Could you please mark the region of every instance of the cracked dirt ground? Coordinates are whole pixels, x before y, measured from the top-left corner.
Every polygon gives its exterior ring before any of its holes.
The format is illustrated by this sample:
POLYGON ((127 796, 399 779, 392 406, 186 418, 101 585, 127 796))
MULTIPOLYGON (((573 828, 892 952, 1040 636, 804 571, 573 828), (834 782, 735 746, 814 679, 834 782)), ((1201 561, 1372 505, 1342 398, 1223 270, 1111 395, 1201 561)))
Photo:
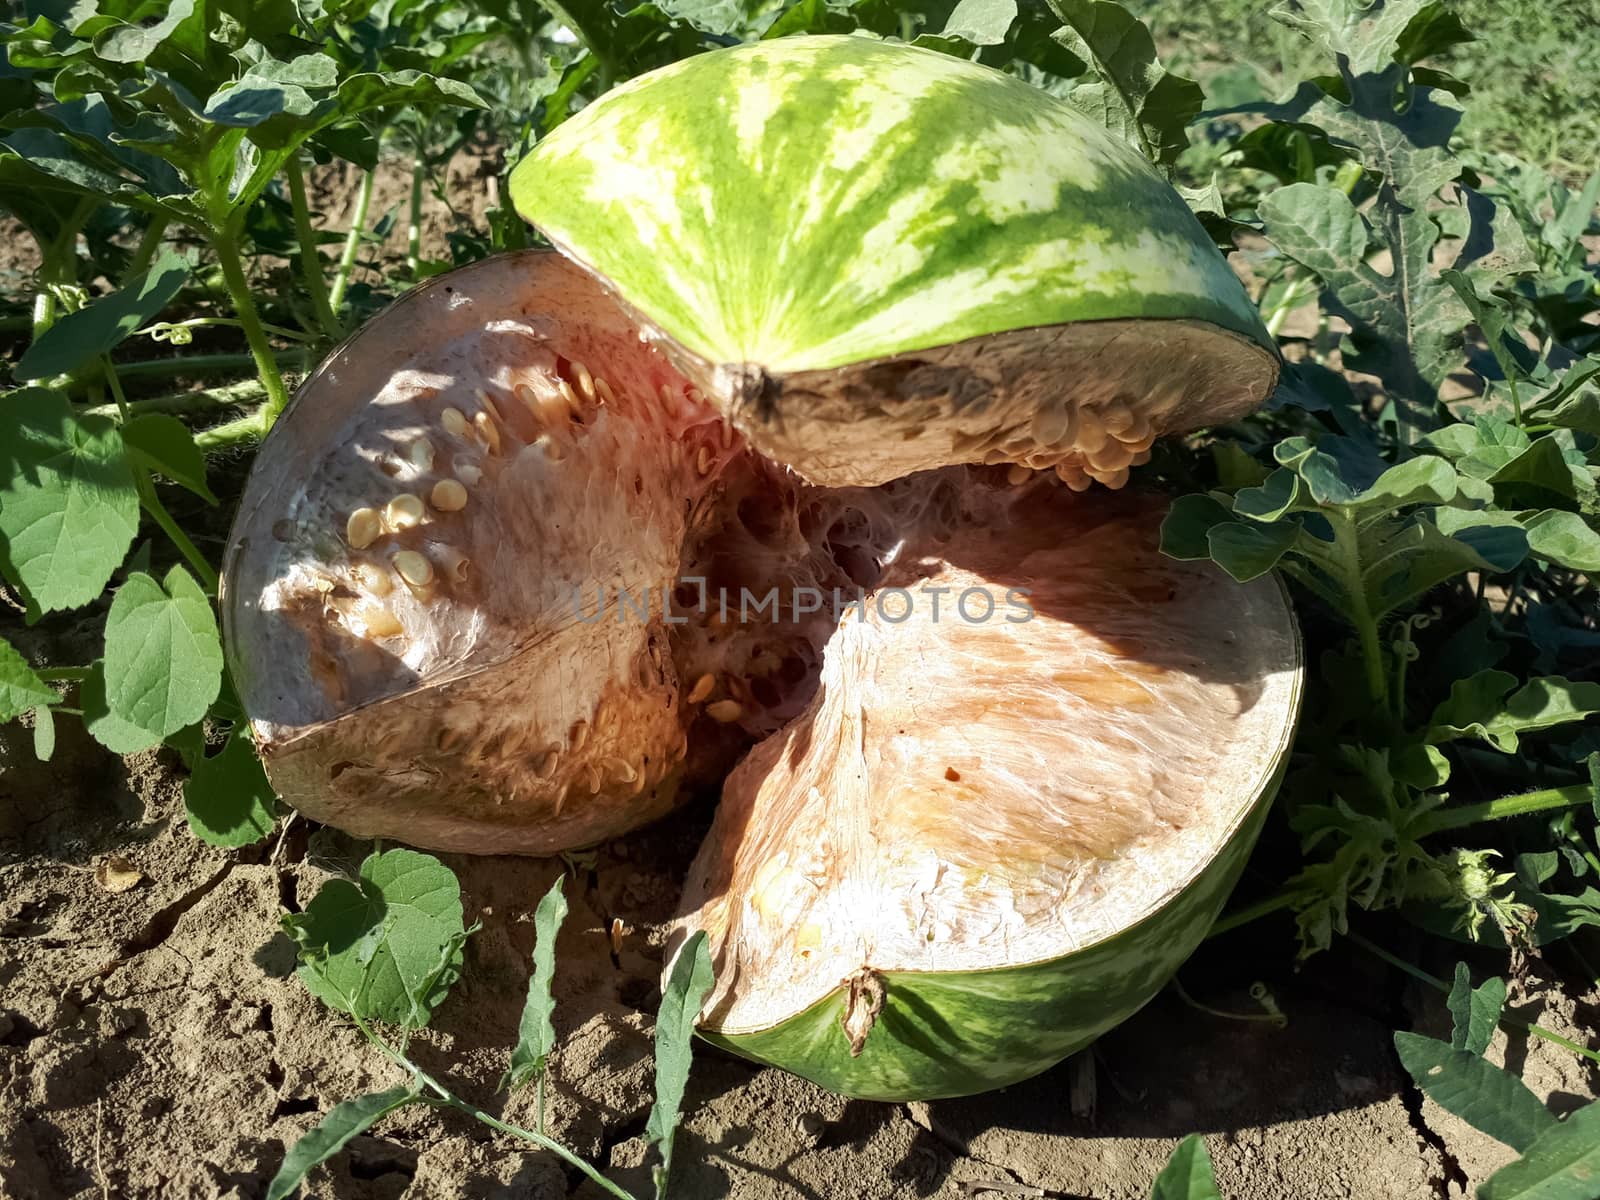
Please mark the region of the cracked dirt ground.
MULTIPOLYGON (((303 906, 330 872, 353 867, 364 846, 296 821, 271 863, 272 844, 226 855, 196 842, 182 818, 181 771, 168 751, 115 760, 62 723, 62 742, 52 765, 32 764, 25 731, 11 726, 0 742, 0 1198, 260 1198, 285 1148, 336 1101, 400 1081, 398 1072, 300 986, 277 918, 284 906, 303 906), (93 868, 115 852, 145 877, 125 893, 104 890, 93 868)), ((768 1198, 1030 1196, 1140 1199, 1181 1135, 1207 1133, 1223 1194, 1233 1200, 1339 1197, 1368 1200, 1464 1195, 1510 1155, 1422 1099, 1398 1070, 1388 1036, 1394 1027, 1447 1028, 1441 1006, 1371 959, 1336 952, 1294 971, 1287 925, 1270 923, 1210 944, 1182 973, 1189 995, 1216 1010, 1259 1014, 1248 987, 1263 980, 1290 1023, 1229 1020, 1192 1008, 1170 989, 1083 1059, 1001 1093, 964 1100, 898 1106, 840 1099, 787 1075, 700 1048, 676 1152, 675 1196, 768 1198)), ((651 1032, 662 925, 709 812, 704 804, 599 852, 593 869, 567 885, 573 908, 559 943, 551 1131, 641 1195, 650 1186, 642 1134, 650 1097, 651 1032), (614 915, 630 928, 615 959, 605 931, 614 915)), ((529 967, 533 907, 560 863, 454 857, 469 915, 484 923, 467 947, 465 976, 413 1049, 423 1065, 473 1100, 489 1101, 513 1039, 529 967)), ((387 1119, 313 1177, 308 1196, 429 1200, 600 1195, 552 1158, 454 1115, 414 1108, 387 1119)), ((1570 1055, 1539 1043, 1500 1047, 1539 1092, 1563 1109, 1593 1095, 1596 1080, 1570 1055)), ((1570 1000, 1521 1011, 1570 1035, 1581 1021, 1570 1000)), ((532 1122, 532 1089, 505 1105, 508 1120, 532 1122)))

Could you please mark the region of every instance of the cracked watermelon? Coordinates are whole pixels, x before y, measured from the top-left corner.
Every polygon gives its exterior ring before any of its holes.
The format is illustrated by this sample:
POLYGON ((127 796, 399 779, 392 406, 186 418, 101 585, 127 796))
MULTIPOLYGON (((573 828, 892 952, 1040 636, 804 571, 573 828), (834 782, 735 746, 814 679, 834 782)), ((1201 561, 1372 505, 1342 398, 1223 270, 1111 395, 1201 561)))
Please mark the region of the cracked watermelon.
POLYGON ((1132 151, 1050 96, 975 64, 898 44, 822 36, 709 52, 618 87, 543 140, 513 171, 513 200, 556 248, 502 256, 440 276, 397 302, 321 364, 262 447, 230 541, 222 609, 231 667, 275 787, 303 812, 356 833, 465 852, 546 854, 591 844, 668 815, 688 796, 715 798, 715 817, 686 882, 677 931, 707 930, 718 972, 700 1019, 704 1037, 851 1095, 901 1099, 979 1092, 1038 1072, 1137 1010, 1191 952, 1228 896, 1283 769, 1303 682, 1298 637, 1281 587, 1159 554, 1164 499, 1136 482, 1156 438, 1249 412, 1274 386, 1278 359, 1244 292, 1177 195, 1132 151))

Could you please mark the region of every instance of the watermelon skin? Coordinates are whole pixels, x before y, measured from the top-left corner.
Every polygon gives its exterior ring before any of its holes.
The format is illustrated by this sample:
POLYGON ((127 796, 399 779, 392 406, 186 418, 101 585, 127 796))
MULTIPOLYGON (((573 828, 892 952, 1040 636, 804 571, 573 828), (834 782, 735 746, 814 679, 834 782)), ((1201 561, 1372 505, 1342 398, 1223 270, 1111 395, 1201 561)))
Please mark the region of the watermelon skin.
POLYGON ((556 246, 606 279, 631 308, 690 353, 711 364, 756 364, 770 374, 833 368, 1006 331, 1109 318, 1188 318, 1214 324, 1275 350, 1243 288, 1180 197, 1137 152, 1071 107, 1016 78, 934 51, 857 37, 808 35, 707 53, 652 72, 610 92, 541 141, 510 175, 512 201, 556 246))
POLYGON ((1232 891, 1256 841, 1287 764, 1287 752, 1276 773, 1232 837, 1193 880, 1158 911, 1123 932, 1070 955, 1045 962, 984 972, 885 972, 884 1004, 858 1056, 853 1057, 841 1023, 845 1001, 842 987, 778 1027, 726 1036, 702 1024, 698 1034, 708 1042, 760 1063, 780 1067, 845 1096, 882 1101, 927 1100, 971 1095, 1014 1084, 1044 1071, 1132 1016, 1159 992, 1204 939, 1232 891))

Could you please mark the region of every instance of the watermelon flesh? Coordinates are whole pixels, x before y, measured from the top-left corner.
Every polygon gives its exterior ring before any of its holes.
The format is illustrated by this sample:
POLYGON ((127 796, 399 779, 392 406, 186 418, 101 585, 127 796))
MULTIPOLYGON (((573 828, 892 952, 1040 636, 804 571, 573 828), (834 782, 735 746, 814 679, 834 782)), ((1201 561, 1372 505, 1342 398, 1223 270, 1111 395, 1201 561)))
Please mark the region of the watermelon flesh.
POLYGON ((271 780, 291 805, 352 833, 465 852, 548 854, 601 842, 664 816, 690 792, 721 789, 721 805, 687 881, 675 936, 708 932, 718 980, 699 1018, 703 1036, 851 1095, 903 1100, 979 1092, 1039 1072, 1139 1008, 1202 938, 1236 878, 1285 763, 1303 682, 1298 640, 1282 587, 1159 555, 1162 500, 1125 487, 1158 436, 1246 413, 1274 386, 1278 359, 1247 298, 1182 202, 1136 155, 1042 92, 953 57, 860 39, 802 38, 702 55, 614 90, 540 144, 513 176, 513 196, 558 248, 502 256, 437 277, 394 304, 321 364, 261 447, 230 540, 221 595, 226 653, 271 780), (887 213, 906 231, 903 247, 884 243, 887 213))

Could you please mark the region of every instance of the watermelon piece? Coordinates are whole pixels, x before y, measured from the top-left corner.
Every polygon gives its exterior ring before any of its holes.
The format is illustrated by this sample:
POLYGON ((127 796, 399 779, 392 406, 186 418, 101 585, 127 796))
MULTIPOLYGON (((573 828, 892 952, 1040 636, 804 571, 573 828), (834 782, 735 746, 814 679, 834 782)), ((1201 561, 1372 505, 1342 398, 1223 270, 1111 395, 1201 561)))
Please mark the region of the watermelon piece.
POLYGON ((696 56, 617 87, 544 138, 510 176, 515 206, 568 256, 589 266, 671 349, 681 368, 757 448, 817 483, 864 486, 956 462, 1058 464, 1120 486, 1127 463, 1104 424, 1150 436, 1226 421, 1258 407, 1276 381, 1278 356, 1247 295, 1182 199, 1139 154, 1063 102, 1015 78, 942 53, 857 36, 785 38, 696 56))
POLYGON ((619 87, 543 140, 513 172, 512 196, 557 248, 505 255, 430 279, 329 355, 285 412, 255 461, 224 561, 223 634, 235 681, 275 788, 305 814, 358 834, 465 852, 550 854, 611 838, 669 813, 684 795, 721 791, 720 808, 687 882, 676 936, 708 932, 718 980, 700 1015, 703 1036, 851 1095, 898 1099, 967 1094, 1038 1072, 1138 1009, 1202 938, 1239 873, 1285 764, 1304 682, 1298 638, 1282 587, 1159 555, 1162 498, 1126 486, 1157 437, 1246 413, 1272 390, 1279 359, 1242 289, 1178 196, 1131 151, 1049 96, 975 64, 897 44, 850 38, 795 38, 701 55, 619 87))

